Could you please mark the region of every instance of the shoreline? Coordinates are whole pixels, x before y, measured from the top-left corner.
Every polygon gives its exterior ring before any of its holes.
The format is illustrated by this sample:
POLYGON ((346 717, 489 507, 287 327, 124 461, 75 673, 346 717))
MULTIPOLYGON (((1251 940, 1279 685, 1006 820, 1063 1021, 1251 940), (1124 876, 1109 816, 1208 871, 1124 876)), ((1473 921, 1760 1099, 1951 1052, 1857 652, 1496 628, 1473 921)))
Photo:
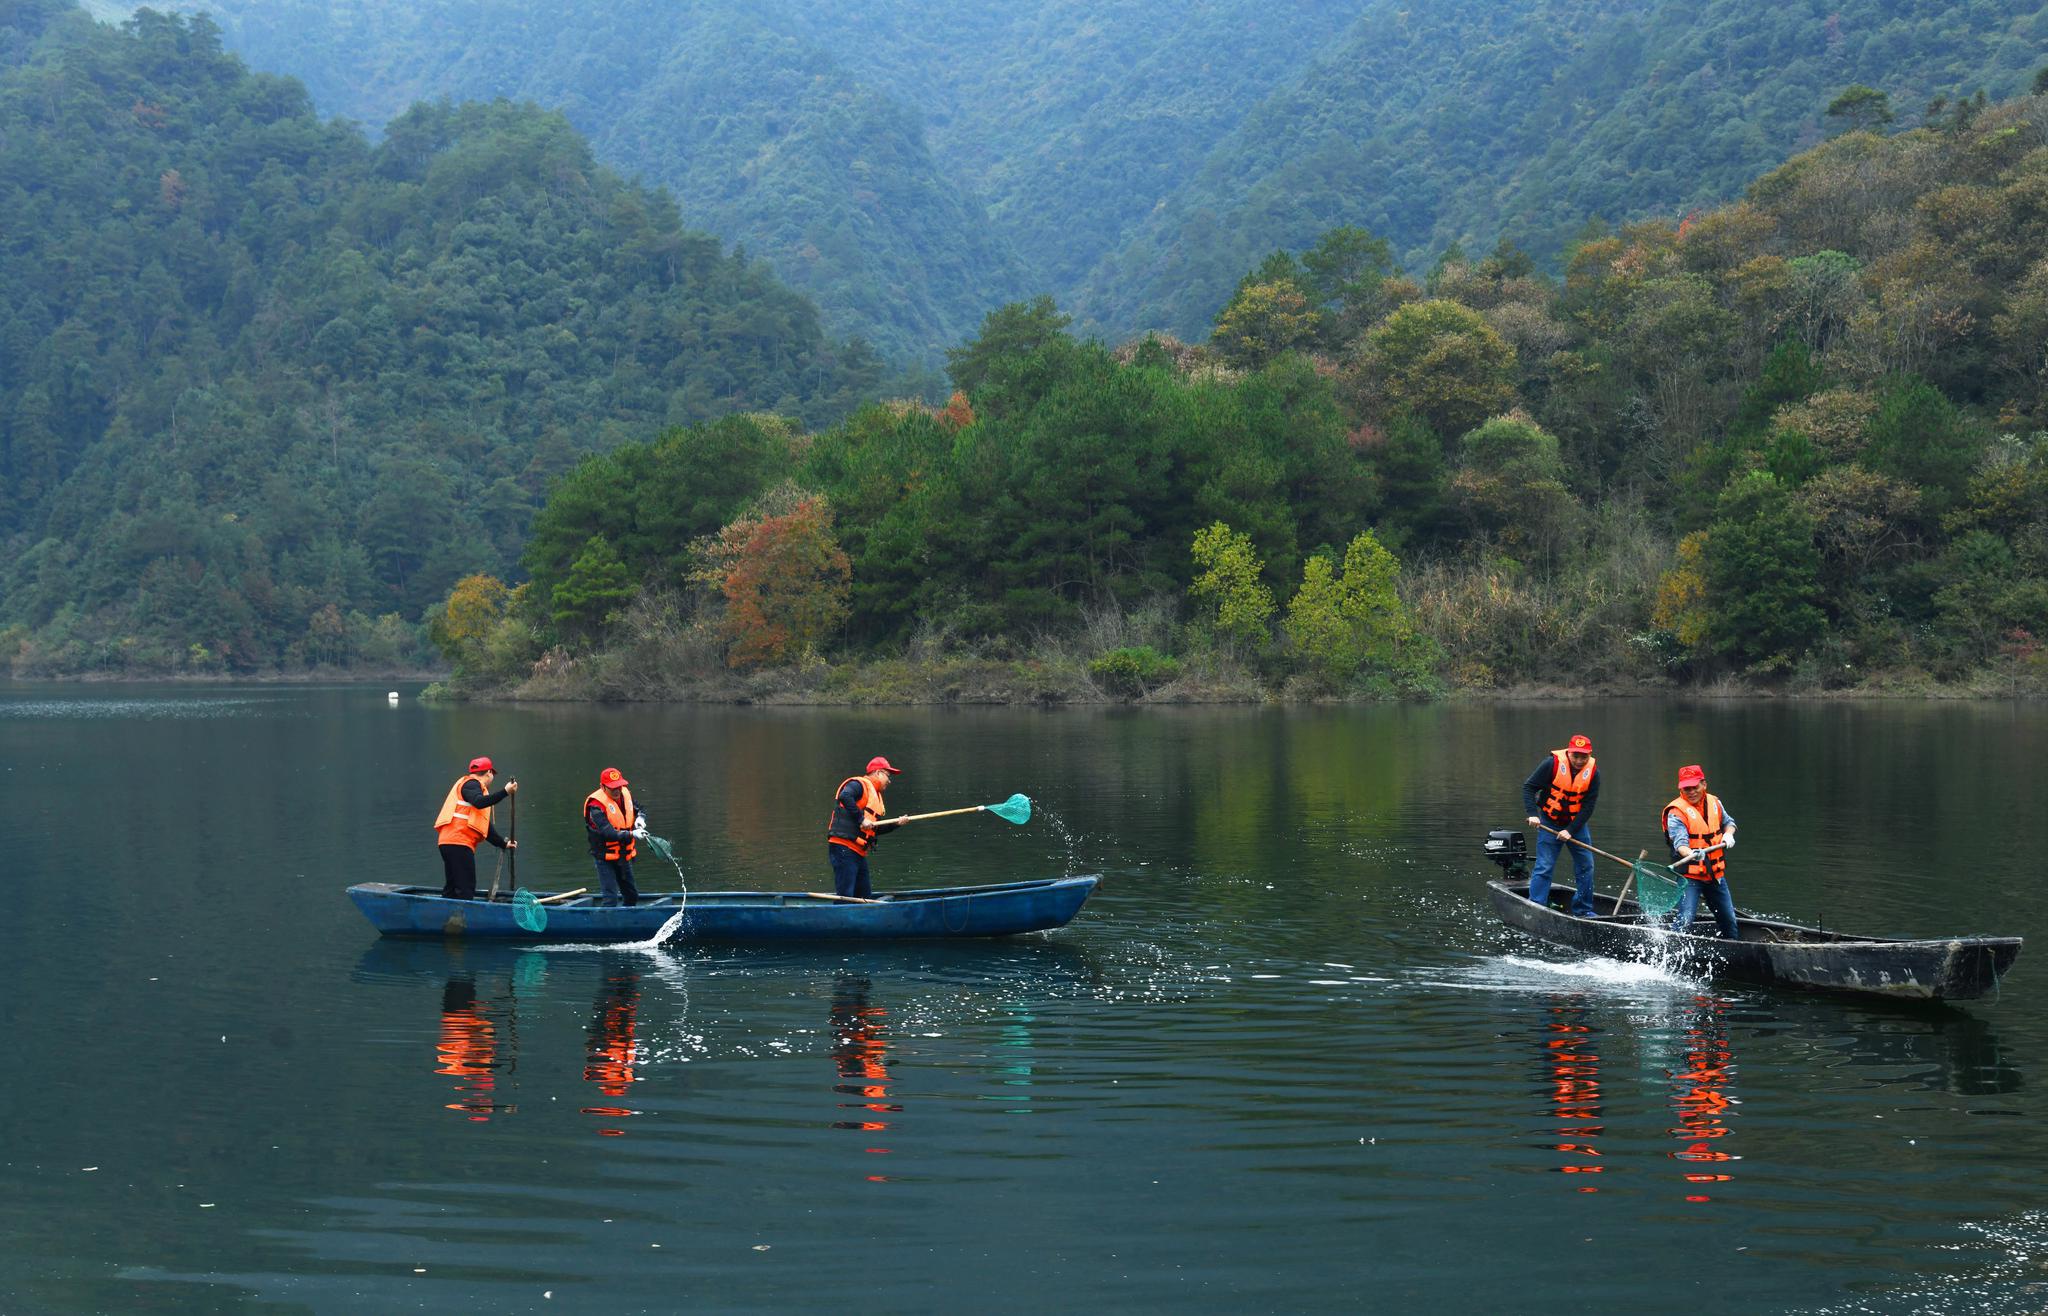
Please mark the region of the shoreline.
POLYGON ((2048 698, 2048 686, 1979 672, 1964 682, 1941 683, 1923 672, 1885 673, 1851 686, 1803 690, 1723 679, 1707 682, 1597 682, 1580 685, 1539 682, 1449 688, 1437 694, 1409 697, 1268 687, 1243 672, 1188 676, 1135 696, 1105 691, 1088 678, 1080 663, 959 659, 923 664, 888 659, 856 664, 777 670, 745 675, 724 672, 664 678, 651 693, 642 681, 629 690, 601 678, 556 668, 511 685, 452 689, 450 672, 169 674, 89 673, 0 677, 0 684, 18 686, 186 685, 195 686, 421 685, 412 697, 429 702, 514 705, 619 704, 848 708, 871 707, 1184 708, 1206 706, 1329 706, 1452 703, 1532 704, 1612 700, 1839 702, 2026 703, 2048 698))

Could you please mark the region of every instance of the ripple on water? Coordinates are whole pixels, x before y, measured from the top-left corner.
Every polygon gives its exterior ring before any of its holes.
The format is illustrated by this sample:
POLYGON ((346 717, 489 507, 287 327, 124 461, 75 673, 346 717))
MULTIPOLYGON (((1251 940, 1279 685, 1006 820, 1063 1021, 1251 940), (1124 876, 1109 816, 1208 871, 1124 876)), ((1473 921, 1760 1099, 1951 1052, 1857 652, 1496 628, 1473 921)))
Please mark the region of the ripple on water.
POLYGON ((0 719, 35 720, 157 720, 213 718, 265 713, 274 716, 289 696, 233 695, 135 699, 111 698, 72 698, 52 700, 0 700, 0 719))

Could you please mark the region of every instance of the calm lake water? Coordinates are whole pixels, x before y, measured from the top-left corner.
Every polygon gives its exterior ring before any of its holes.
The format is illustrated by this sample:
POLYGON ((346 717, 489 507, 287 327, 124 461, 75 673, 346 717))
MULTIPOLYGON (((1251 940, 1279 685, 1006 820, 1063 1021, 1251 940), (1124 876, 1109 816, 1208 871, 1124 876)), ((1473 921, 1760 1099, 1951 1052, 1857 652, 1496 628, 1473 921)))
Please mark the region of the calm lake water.
MULTIPOLYGON (((1602 704, 1309 710, 1063 711, 429 708, 367 688, 0 687, 0 849, 10 897, 0 1000, 11 1055, 0 1090, 0 1312, 621 1312, 687 1309, 1360 1311, 2041 1312, 2048 1299, 2048 942, 2023 954, 1997 1000, 1930 1010, 1714 986, 1546 948, 1499 927, 1484 901, 1483 834, 1519 816, 1518 784, 1544 750, 1583 729, 1596 741, 1606 780, 1593 832, 1611 850, 1649 847, 1677 765, 1701 761, 1743 827, 1730 878, 1742 907, 1883 934, 2042 933, 2046 709, 1997 705, 1602 704), (589 884, 578 810, 600 767, 620 766, 697 889, 830 889, 820 838, 833 786, 878 752, 908 766, 889 804, 919 811, 1032 795, 1040 812, 1026 828, 975 815, 908 829, 876 847, 879 888, 1102 872, 1104 885, 1067 930, 1004 942, 933 946, 560 952, 381 941, 342 894, 353 880, 440 881, 429 823, 448 785, 477 752, 519 777, 520 882, 557 889, 589 884)), ((643 859, 643 888, 674 889, 643 859)))

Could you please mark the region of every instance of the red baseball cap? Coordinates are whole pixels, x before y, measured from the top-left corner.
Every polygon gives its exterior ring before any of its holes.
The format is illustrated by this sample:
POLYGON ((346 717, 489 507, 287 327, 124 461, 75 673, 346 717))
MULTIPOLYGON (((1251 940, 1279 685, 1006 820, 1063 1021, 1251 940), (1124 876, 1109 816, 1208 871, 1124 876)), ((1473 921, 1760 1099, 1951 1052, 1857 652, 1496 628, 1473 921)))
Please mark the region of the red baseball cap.
POLYGON ((885 771, 895 775, 902 775, 904 770, 891 764, 886 757, 878 756, 873 758, 867 763, 865 770, 869 774, 878 771, 885 771))
POLYGON ((1703 768, 1698 765, 1687 765, 1680 769, 1677 777, 1678 785, 1682 788, 1686 786, 1704 783, 1705 779, 1703 768))
POLYGON ((1590 738, 1583 734, 1575 734, 1568 739, 1566 752, 1591 753, 1593 748, 1590 738))
POLYGON ((622 787, 629 784, 627 780, 619 770, 614 767, 608 767, 601 772, 599 780, 602 787, 622 787))
POLYGON ((469 773, 489 773, 494 771, 492 760, 487 756, 479 756, 474 758, 469 762, 468 769, 469 773))

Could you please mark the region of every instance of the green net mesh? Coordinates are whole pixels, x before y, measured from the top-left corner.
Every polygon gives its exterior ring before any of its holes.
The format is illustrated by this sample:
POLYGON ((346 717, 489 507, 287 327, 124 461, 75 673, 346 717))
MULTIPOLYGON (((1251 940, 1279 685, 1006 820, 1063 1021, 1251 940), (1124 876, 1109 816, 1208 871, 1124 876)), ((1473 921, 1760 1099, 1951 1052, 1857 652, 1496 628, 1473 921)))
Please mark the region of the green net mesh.
POLYGON ((538 933, 545 930, 548 920, 547 906, 541 905, 530 889, 521 888, 514 899, 514 919, 519 927, 531 933, 538 933))
POLYGON ((1032 801, 1026 796, 1020 793, 1013 795, 1003 803, 984 806, 985 810, 1008 822, 1021 825, 1027 823, 1031 817, 1032 801))
POLYGON ((1677 876, 1669 867, 1636 861, 1633 868, 1637 902, 1646 918, 1661 922, 1668 920, 1677 907, 1683 879, 1677 876))

